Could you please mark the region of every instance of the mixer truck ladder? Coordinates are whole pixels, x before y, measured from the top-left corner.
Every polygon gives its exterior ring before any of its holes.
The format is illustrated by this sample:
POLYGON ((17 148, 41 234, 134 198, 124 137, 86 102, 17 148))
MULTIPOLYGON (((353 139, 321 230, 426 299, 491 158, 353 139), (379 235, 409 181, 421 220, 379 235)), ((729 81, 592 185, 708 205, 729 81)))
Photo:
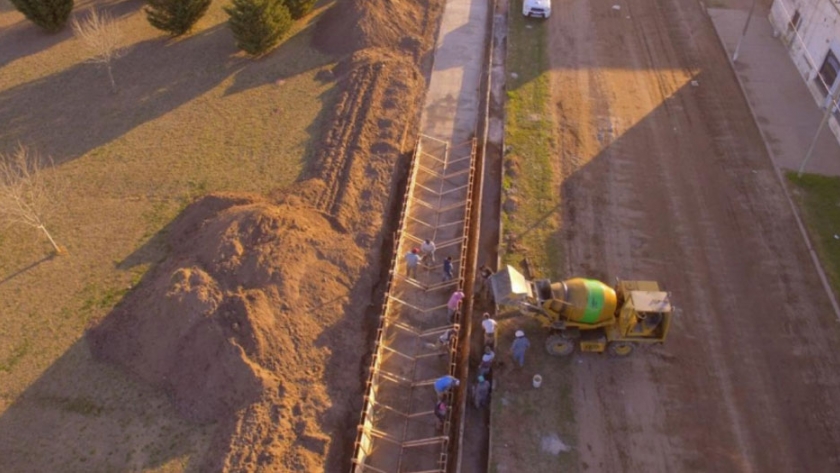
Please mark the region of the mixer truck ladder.
POLYGON ((449 408, 441 430, 436 428, 434 380, 446 374, 456 375, 459 341, 457 331, 462 321, 459 313, 452 321, 448 318, 446 304, 451 294, 465 285, 467 246, 476 156, 474 140, 452 146, 445 142, 421 135, 413 153, 385 299, 379 320, 355 445, 352 472, 404 472, 425 473, 444 472, 447 467, 450 443, 457 438, 452 419, 452 409, 465 386, 447 398, 449 408), (436 242, 436 262, 430 267, 419 266, 416 278, 408 277, 404 255, 426 239, 436 242), (448 256, 452 257, 456 270, 455 278, 443 282, 442 260, 448 256), (457 330, 451 343, 438 344, 440 335, 451 329, 457 330))

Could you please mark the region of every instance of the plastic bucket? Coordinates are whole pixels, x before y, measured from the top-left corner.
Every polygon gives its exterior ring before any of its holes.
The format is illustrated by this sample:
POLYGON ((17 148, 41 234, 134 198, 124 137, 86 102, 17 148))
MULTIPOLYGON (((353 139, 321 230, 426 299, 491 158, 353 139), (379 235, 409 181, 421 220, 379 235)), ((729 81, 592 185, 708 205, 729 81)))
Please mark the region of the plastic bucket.
POLYGON ((534 388, 539 388, 541 385, 543 380, 541 375, 537 374, 533 377, 532 383, 534 388))

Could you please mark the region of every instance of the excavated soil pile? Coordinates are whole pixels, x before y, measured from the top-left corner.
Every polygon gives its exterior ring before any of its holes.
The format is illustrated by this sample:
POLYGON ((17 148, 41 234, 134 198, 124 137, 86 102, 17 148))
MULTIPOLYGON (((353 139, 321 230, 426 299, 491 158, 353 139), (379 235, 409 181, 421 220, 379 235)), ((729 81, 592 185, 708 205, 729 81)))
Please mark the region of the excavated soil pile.
POLYGON ((168 392, 182 415, 197 422, 218 422, 217 432, 201 465, 202 471, 347 471, 362 398, 363 361, 370 348, 371 337, 378 310, 369 308, 382 263, 387 264, 391 255, 381 254, 384 238, 394 230, 393 202, 407 154, 403 144, 411 145, 425 83, 415 62, 386 48, 358 51, 337 65, 333 72, 340 94, 313 163, 301 181, 268 197, 233 195, 209 195, 189 206, 169 228, 170 253, 117 308, 87 334, 91 350, 98 359, 118 364, 135 376, 168 392))
POLYGON ((367 48, 389 48, 411 53, 417 58, 430 49, 433 43, 435 30, 443 4, 440 0, 423 1, 403 0, 339 0, 338 4, 324 15, 318 26, 318 31, 313 40, 316 46, 330 54, 344 54, 367 48))
POLYGON ((171 250, 178 255, 160 266, 155 277, 132 293, 111 316, 89 333, 95 354, 127 365, 141 378, 171 391, 183 416, 199 421, 219 420, 252 402, 267 388, 286 390, 285 384, 306 378, 307 374, 296 374, 283 360, 291 353, 298 363, 311 363, 318 354, 297 349, 303 345, 312 346, 324 328, 337 320, 339 303, 329 311, 314 310, 351 287, 365 261, 363 253, 344 235, 335 235, 325 216, 263 201, 232 196, 208 196, 190 207, 176 225, 171 250), (309 316, 295 317, 291 314, 305 311, 309 316), (218 209, 208 216, 207 208, 218 209))
MULTIPOLYGON (((171 233, 172 257, 165 262, 107 318, 89 333, 89 345, 96 356, 122 365, 142 379, 169 392, 182 415, 193 420, 242 423, 250 405, 265 404, 265 419, 249 419, 271 427, 264 432, 268 441, 252 460, 240 454, 237 459, 240 463, 273 464, 309 470, 320 465, 340 416, 329 414, 330 408, 344 409, 351 400, 342 395, 341 386, 354 387, 358 384, 358 361, 347 360, 347 370, 331 370, 329 381, 326 377, 327 365, 342 362, 345 353, 364 353, 365 340, 360 327, 341 322, 346 312, 352 313, 350 291, 358 282, 367 263, 364 251, 353 243, 351 236, 334 231, 328 217, 315 210, 268 202, 258 197, 211 195, 190 206, 173 226, 171 233), (296 443, 304 447, 301 452, 289 450, 296 443)), ((245 426, 230 425, 239 431, 245 426)))

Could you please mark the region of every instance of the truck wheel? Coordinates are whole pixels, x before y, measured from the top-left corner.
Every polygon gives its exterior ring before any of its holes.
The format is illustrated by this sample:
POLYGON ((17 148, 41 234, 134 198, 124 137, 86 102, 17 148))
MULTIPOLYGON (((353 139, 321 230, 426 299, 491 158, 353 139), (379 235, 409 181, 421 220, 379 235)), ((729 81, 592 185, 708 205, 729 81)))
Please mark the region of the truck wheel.
POLYGON ((620 357, 624 357, 630 355, 634 349, 634 345, 630 343, 624 342, 615 342, 609 344, 608 348, 610 354, 616 356, 620 357))
POLYGON ((565 339, 562 335, 556 334, 548 336, 545 345, 547 350, 550 355, 557 356, 568 356, 574 352, 576 340, 565 339))

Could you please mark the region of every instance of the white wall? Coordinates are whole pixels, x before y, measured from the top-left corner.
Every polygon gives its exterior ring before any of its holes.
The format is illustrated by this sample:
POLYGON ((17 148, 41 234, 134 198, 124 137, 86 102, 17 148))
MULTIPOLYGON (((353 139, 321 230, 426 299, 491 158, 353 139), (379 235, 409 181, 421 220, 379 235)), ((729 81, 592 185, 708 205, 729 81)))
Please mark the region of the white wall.
MULTIPOLYGON (((832 49, 836 57, 840 59, 840 4, 832 3, 839 0, 774 0, 769 17, 770 21, 783 43, 787 45, 792 59, 820 108, 828 104, 824 90, 815 82, 828 50, 832 49), (790 19, 798 8, 801 18, 798 29, 795 33, 789 27, 790 19)), ((840 139, 840 127, 832 119, 831 128, 840 139)))

